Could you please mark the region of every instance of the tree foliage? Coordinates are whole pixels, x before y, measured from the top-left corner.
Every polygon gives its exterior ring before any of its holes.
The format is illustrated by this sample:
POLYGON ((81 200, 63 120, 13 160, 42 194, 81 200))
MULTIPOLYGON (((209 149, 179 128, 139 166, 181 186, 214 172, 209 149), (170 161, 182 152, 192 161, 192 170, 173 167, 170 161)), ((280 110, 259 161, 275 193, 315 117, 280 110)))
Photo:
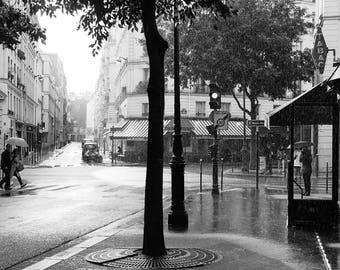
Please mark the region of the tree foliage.
POLYGON ((24 33, 28 35, 32 41, 36 41, 40 39, 44 41, 46 38, 45 34, 45 30, 40 28, 38 24, 32 23, 31 19, 24 10, 11 6, 6 3, 2 0, 0 0, 0 43, 6 47, 13 50, 20 42, 20 38, 24 33))
MULTIPOLYGON (((228 17, 222 21, 203 14, 196 18, 190 28, 184 26, 181 28, 180 41, 181 76, 183 86, 199 78, 218 83, 225 93, 233 93, 233 90, 240 86, 240 90, 247 89, 246 95, 255 102, 258 96, 267 94, 274 99, 283 97, 288 89, 297 90, 296 80, 309 81, 313 74, 313 65, 310 50, 294 50, 294 44, 300 41, 301 36, 310 31, 313 25, 306 19, 306 11, 295 5, 293 0, 240 0, 238 5, 239 11, 238 16, 228 17)), ((173 70, 171 58, 166 60, 166 75, 173 75, 173 70)), ((168 32, 168 38, 172 41, 172 33, 168 32)), ((171 48, 168 55, 171 55, 171 48)), ((248 114, 252 113, 247 109, 248 114)))

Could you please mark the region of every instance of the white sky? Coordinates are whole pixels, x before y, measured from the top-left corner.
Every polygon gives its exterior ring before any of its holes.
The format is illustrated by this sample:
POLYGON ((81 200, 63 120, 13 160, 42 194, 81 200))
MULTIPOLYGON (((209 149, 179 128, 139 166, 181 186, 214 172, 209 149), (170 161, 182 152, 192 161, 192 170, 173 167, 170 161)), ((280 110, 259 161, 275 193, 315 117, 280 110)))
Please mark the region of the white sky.
POLYGON ((63 62, 64 70, 67 80, 67 89, 68 93, 72 92, 79 93, 88 91, 93 93, 95 89, 95 84, 98 77, 100 64, 100 53, 95 57, 92 56, 91 49, 88 47, 92 42, 90 37, 82 30, 76 31, 78 19, 69 15, 64 15, 62 14, 52 19, 48 17, 39 17, 39 21, 42 28, 46 28, 46 33, 47 37, 46 42, 46 46, 41 43, 40 47, 43 52, 50 53, 57 53, 62 61, 63 62))

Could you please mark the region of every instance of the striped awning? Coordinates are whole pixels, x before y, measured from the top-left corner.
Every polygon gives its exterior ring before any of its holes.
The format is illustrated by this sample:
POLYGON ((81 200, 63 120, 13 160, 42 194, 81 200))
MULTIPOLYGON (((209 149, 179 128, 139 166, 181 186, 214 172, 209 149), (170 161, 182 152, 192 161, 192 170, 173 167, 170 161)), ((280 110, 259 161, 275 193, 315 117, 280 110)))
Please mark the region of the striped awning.
MULTIPOLYGON (((226 130, 219 130, 219 134, 223 137, 234 138, 238 138, 243 137, 243 121, 230 120, 229 122, 228 120, 228 129, 226 130)), ((211 137, 211 136, 207 130, 206 126, 210 125, 213 123, 209 120, 189 120, 191 124, 193 127, 193 133, 198 137, 211 137)), ((249 137, 251 136, 251 130, 246 124, 246 136, 249 137)))
MULTIPOLYGON (((125 124, 122 129, 118 130, 115 130, 114 134, 113 135, 115 139, 147 139, 148 135, 148 120, 144 119, 137 119, 135 120, 127 120, 125 124)), ((163 126, 166 127, 170 121, 171 120, 164 120, 163 126)), ((167 131, 167 130, 164 129, 163 134, 165 135, 167 131)))

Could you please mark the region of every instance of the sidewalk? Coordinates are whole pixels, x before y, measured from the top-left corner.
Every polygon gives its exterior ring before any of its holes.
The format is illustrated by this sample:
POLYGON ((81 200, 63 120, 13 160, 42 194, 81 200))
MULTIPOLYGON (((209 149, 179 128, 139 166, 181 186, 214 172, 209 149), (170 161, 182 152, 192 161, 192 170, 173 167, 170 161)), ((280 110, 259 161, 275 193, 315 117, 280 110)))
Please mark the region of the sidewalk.
MULTIPOLYGON (((186 209, 189 219, 189 226, 187 231, 183 232, 170 231, 167 226, 167 217, 170 201, 165 201, 164 222, 166 248, 198 248, 212 251, 221 256, 219 261, 199 268, 190 267, 185 269, 233 269, 237 270, 246 269, 276 269, 280 270, 286 269, 313 270, 326 269, 322 255, 333 268, 337 269, 338 250, 337 245, 338 233, 322 234, 295 229, 286 228, 287 206, 286 200, 278 199, 265 193, 264 189, 257 191, 252 188, 243 188, 227 187, 222 194, 212 196, 210 191, 202 194, 193 193, 186 198, 186 209)), ((53 270, 58 269, 66 270, 71 269, 85 270, 94 269, 119 269, 91 263, 85 261, 85 256, 93 252, 98 252, 110 248, 141 248, 143 239, 143 210, 127 218, 108 225, 60 247, 9 269, 15 270, 22 269, 30 270, 47 269, 53 270)), ((129 268, 124 269, 160 269, 158 268, 134 268, 131 263, 129 268)))

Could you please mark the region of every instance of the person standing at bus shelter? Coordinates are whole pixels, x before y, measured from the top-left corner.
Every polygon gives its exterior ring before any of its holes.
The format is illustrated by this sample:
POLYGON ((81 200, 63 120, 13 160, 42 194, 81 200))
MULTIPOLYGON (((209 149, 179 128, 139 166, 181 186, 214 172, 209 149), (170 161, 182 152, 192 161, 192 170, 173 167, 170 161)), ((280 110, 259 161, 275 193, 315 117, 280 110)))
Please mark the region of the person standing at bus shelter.
POLYGON ((305 146, 302 151, 301 154, 300 159, 299 159, 302 164, 301 173, 304 181, 305 189, 305 196, 310 196, 311 190, 311 185, 312 161, 312 157, 311 152, 307 146, 305 146))

